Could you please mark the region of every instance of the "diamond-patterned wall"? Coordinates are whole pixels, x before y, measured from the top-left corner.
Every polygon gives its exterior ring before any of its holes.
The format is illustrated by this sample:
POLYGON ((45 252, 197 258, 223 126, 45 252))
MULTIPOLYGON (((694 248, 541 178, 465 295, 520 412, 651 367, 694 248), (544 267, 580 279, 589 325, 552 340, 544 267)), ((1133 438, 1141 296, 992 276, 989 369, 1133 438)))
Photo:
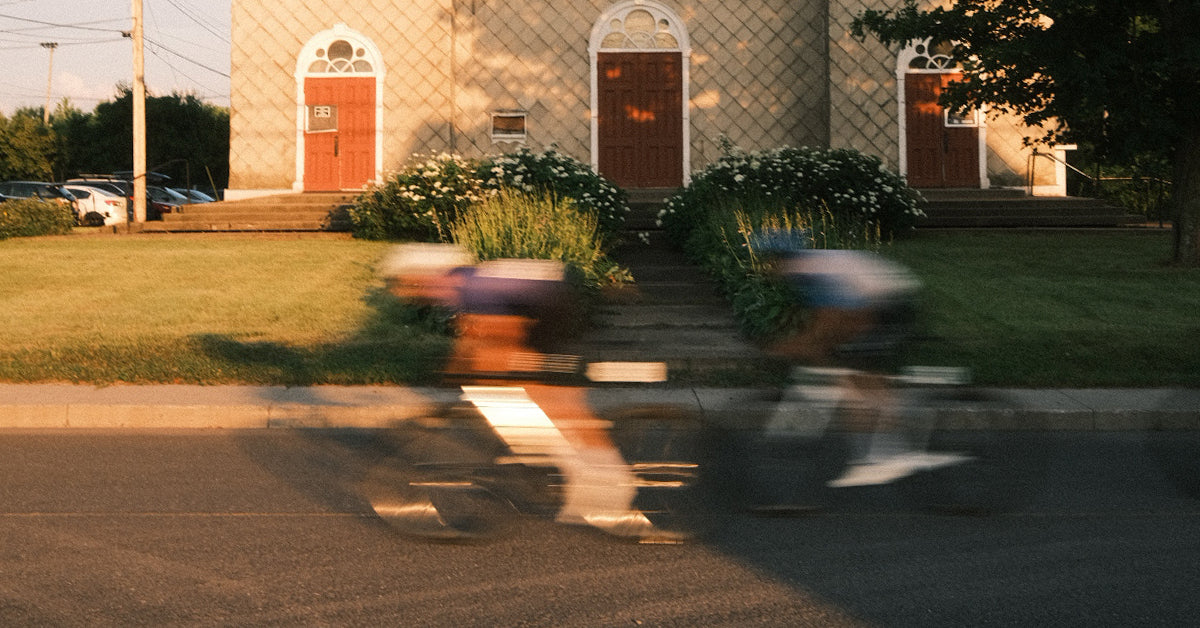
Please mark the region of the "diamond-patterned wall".
POLYGON ((829 30, 829 79, 831 94, 831 114, 829 120, 831 145, 836 148, 850 148, 880 156, 891 169, 899 167, 899 132, 897 86, 895 78, 896 53, 869 37, 860 42, 849 33, 854 17, 869 8, 877 9, 901 6, 901 1, 842 0, 830 3, 829 30))
MULTIPOLYGON (((372 39, 383 53, 387 72, 383 92, 384 169, 398 168, 411 154, 447 151, 470 155, 510 151, 517 145, 491 142, 490 111, 519 108, 528 112, 528 145, 537 150, 553 143, 587 164, 591 159, 589 35, 596 19, 612 4, 606 0, 361 0, 355 1, 233 0, 233 29, 231 143, 231 187, 237 189, 289 189, 296 177, 296 59, 305 43, 314 35, 340 22, 372 39)), ((825 0, 766 0, 739 4, 717 0, 666 3, 683 21, 692 45, 690 72, 692 168, 699 168, 718 156, 721 135, 747 149, 792 145, 823 145, 829 143, 827 68, 825 57, 825 0)))
MULTIPOLYGON (((515 149, 516 143, 493 143, 490 134, 490 112, 515 108, 528 112, 528 145, 536 150, 552 144, 588 164, 591 160, 589 35, 596 19, 614 3, 602 0, 232 0, 231 189, 290 189, 296 177, 296 60, 303 46, 316 34, 340 22, 370 38, 382 52, 387 73, 382 93, 384 170, 397 168, 414 153, 453 152, 468 155, 493 154, 515 149)), ((901 0, 661 0, 683 20, 691 44, 689 94, 691 169, 699 169, 719 156, 721 136, 746 149, 817 145, 852 148, 880 156, 892 168, 898 167, 899 136, 894 53, 871 38, 861 42, 848 35, 853 17, 868 7, 900 7, 901 0)), ((989 156, 989 166, 995 180, 1012 180, 1023 156, 1013 152, 1013 130, 998 124, 995 142, 1004 142, 1003 157, 989 156)))

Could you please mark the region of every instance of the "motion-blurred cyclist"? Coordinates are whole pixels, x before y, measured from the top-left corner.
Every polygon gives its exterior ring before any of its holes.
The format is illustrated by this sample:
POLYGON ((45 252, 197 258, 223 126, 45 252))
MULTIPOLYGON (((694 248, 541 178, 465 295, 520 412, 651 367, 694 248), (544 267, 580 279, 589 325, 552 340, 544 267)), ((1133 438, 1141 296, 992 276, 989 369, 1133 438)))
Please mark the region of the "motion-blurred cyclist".
POLYGON ((768 260, 774 271, 789 285, 802 312, 803 325, 768 344, 767 351, 809 367, 819 367, 818 372, 839 379, 841 399, 825 400, 831 405, 848 404, 865 409, 865 419, 843 427, 862 436, 844 475, 828 483, 834 487, 888 483, 914 472, 910 452, 898 434, 898 407, 879 366, 894 354, 901 342, 910 334, 915 319, 916 299, 921 284, 906 268, 875 253, 859 250, 810 249, 807 231, 777 231, 760 236, 752 244, 754 250, 768 260))
POLYGON ((578 316, 562 263, 547 260, 511 259, 475 263, 463 249, 445 245, 401 245, 385 261, 383 270, 393 294, 408 300, 454 308, 458 334, 445 370, 448 377, 464 385, 464 396, 478 408, 495 431, 512 449, 527 448, 550 458, 565 478, 564 503, 557 516, 560 522, 587 524, 620 536, 651 540, 663 534, 632 504, 636 496, 636 479, 609 435, 606 422, 595 416, 586 400, 587 388, 539 383, 546 373, 575 371, 574 356, 555 355, 548 351, 576 325, 578 316))

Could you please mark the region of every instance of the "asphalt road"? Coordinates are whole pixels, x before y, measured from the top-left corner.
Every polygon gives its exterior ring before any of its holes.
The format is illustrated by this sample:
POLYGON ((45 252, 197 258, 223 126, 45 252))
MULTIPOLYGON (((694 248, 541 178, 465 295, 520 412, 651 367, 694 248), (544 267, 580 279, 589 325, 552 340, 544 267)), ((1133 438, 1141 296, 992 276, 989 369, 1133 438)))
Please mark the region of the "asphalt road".
POLYGON ((1026 470, 1028 498, 1012 512, 988 516, 957 516, 924 511, 891 488, 847 489, 816 512, 799 517, 765 518, 735 512, 709 538, 681 545, 639 545, 541 519, 521 520, 511 535, 481 544, 428 543, 398 535, 375 516, 359 488, 380 453, 372 432, 261 431, 1 432, 0 451, 0 625, 408 625, 467 626, 734 626, 1195 625, 1200 609, 1200 435, 1193 433, 1062 433, 1027 436, 1010 449, 1026 470))

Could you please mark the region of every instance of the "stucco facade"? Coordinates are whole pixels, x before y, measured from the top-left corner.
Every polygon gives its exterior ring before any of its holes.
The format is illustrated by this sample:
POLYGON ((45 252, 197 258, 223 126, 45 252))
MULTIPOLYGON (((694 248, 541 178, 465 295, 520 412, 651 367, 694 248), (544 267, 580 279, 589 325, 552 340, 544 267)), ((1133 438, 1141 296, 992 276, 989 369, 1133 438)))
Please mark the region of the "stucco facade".
MULTIPOLYGON (((814 0, 763 0, 754 2, 646 0, 572 0, 384 0, 364 1, 232 0, 231 161, 230 195, 236 197, 271 191, 312 189, 312 148, 319 139, 306 115, 306 81, 322 72, 315 63, 332 59, 331 41, 349 42, 347 75, 376 81, 369 169, 373 180, 402 165, 414 153, 498 154, 524 145, 536 150, 552 145, 586 163, 598 164, 598 84, 597 57, 611 50, 676 53, 682 58, 681 97, 683 177, 719 157, 722 136, 747 149, 809 145, 853 148, 880 156, 891 167, 904 169, 900 52, 851 38, 848 31, 852 17, 874 2, 814 0), (524 125, 518 141, 495 133, 495 115, 515 113, 524 125), (633 17, 651 16, 647 33, 636 33, 633 17)), ((1019 128, 1008 122, 988 121, 980 143, 983 166, 978 186, 1024 184, 1028 157, 1022 151, 1019 128)))

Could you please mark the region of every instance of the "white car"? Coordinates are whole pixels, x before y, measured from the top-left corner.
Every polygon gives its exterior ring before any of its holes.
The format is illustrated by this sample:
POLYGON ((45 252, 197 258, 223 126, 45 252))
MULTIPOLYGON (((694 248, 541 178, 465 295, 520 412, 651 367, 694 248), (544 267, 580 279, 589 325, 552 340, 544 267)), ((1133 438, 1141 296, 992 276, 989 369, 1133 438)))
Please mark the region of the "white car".
POLYGON ((104 226, 124 223, 128 222, 128 202, 125 197, 104 189, 85 185, 67 184, 62 186, 77 198, 77 214, 79 224, 87 226, 104 226))

